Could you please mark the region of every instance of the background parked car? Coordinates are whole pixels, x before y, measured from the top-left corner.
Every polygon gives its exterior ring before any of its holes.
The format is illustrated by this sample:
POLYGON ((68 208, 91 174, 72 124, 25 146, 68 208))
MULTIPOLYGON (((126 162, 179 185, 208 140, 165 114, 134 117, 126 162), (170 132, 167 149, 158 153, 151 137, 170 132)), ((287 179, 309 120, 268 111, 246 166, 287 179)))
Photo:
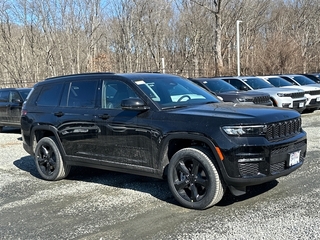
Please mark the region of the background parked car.
POLYGON ((259 76, 270 83, 276 87, 294 88, 298 88, 304 90, 305 92, 305 97, 307 98, 306 105, 306 110, 304 111, 312 112, 315 110, 319 109, 320 105, 320 88, 310 85, 295 85, 292 83, 281 77, 277 76, 259 76))
POLYGON ((283 75, 278 75, 281 77, 295 85, 299 86, 308 85, 315 86, 320 88, 320 84, 319 84, 307 77, 299 74, 281 74, 283 75))
POLYGON ((240 90, 246 90, 263 91, 269 94, 274 106, 279 107, 288 108, 296 110, 301 113, 306 107, 305 105, 306 101, 306 97, 303 95, 305 94, 303 90, 299 89, 282 88, 278 88, 258 77, 252 76, 247 76, 243 77, 223 77, 222 79, 227 82, 231 84, 240 90))
POLYGON ((209 91, 222 98, 222 100, 226 102, 230 102, 248 104, 258 104, 268 106, 272 106, 272 102, 270 99, 270 95, 266 93, 262 92, 254 91, 243 91, 239 90, 230 84, 226 82, 219 78, 190 78, 190 80, 209 91))
POLYGON ((4 89, 0 89, 0 132, 4 126, 7 126, 20 127, 20 123, 21 109, 24 99, 25 100, 31 89, 32 88, 2 88, 4 89))
POLYGON ((314 81, 314 82, 319 83, 320 83, 320 74, 319 74, 313 73, 315 74, 300 74, 307 77, 314 81))

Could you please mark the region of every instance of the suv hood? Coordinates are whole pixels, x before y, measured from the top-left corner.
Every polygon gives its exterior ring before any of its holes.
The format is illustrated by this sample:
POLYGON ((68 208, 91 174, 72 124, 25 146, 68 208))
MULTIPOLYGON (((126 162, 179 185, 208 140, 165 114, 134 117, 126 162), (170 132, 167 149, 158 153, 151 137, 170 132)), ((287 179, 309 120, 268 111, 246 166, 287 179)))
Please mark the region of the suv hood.
POLYGON ((268 96, 268 94, 260 91, 226 91, 228 92, 223 92, 217 93, 217 95, 226 96, 240 96, 255 97, 268 96))
POLYGON ((298 86, 296 85, 292 86, 288 86, 280 87, 282 88, 280 89, 285 88, 300 89, 304 91, 319 90, 320 90, 320 86, 318 86, 311 84, 313 85, 303 85, 298 86))
POLYGON ((302 90, 297 89, 285 88, 286 87, 281 88, 276 87, 272 88, 266 88, 254 90, 252 91, 263 91, 270 94, 283 93, 293 93, 301 91, 302 90))
POLYGON ((192 122, 193 116, 212 117, 224 119, 228 119, 228 125, 231 122, 235 122, 239 125, 239 121, 244 124, 262 124, 274 122, 287 120, 300 117, 300 114, 296 111, 288 109, 279 108, 273 107, 266 107, 251 105, 249 107, 245 105, 225 102, 227 103, 213 103, 204 105, 190 106, 183 108, 169 110, 170 114, 176 114, 181 115, 185 120, 187 114, 192 122))

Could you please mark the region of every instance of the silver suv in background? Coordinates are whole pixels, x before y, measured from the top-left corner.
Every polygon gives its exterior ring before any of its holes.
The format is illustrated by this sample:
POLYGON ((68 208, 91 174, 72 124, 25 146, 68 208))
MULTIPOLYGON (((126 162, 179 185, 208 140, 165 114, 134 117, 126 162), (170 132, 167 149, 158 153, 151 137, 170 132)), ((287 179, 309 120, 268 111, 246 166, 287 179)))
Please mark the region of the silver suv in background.
POLYGON ((278 107, 287 108, 293 109, 301 113, 305 110, 306 106, 306 100, 305 93, 302 89, 282 88, 278 88, 258 77, 254 76, 242 76, 238 77, 220 77, 225 81, 236 87, 237 89, 242 90, 263 91, 269 94, 274 106, 278 107))
POLYGON ((294 84, 291 82, 286 79, 288 79, 287 77, 273 76, 259 76, 270 83, 276 87, 286 88, 301 89, 305 91, 305 97, 307 98, 306 107, 306 111, 311 112, 320 108, 320 88, 312 84, 310 85, 300 85, 294 84))

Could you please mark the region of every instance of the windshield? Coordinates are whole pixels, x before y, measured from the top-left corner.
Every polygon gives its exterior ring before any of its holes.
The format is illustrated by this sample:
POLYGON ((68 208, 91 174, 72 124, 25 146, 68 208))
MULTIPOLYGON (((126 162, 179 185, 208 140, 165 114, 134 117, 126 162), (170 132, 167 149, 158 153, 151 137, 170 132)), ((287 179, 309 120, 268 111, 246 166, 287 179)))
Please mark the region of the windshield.
POLYGON ((268 82, 269 82, 276 87, 291 86, 293 86, 293 84, 280 77, 270 77, 272 78, 268 78, 268 82))
POLYGON ((214 80, 206 80, 202 82, 204 84, 212 91, 216 93, 220 93, 232 91, 239 91, 235 87, 222 80, 218 79, 214 80))
POLYGON ((19 92, 21 95, 24 101, 25 99, 26 101, 26 99, 28 95, 31 90, 32 89, 20 89, 19 92))
POLYGON ((203 104, 215 102, 221 102, 217 98, 201 87, 190 81, 177 76, 164 77, 160 75, 156 78, 150 78, 138 80, 134 81, 140 89, 152 100, 161 108, 165 108, 178 107, 186 106, 194 104, 203 104))
POLYGON ((246 78, 242 80, 247 83, 249 85, 254 89, 272 88, 275 87, 272 84, 268 83, 262 79, 257 77, 254 77, 250 78, 246 78))
POLYGON ((299 83, 301 85, 315 84, 317 83, 312 80, 306 77, 301 75, 302 76, 294 76, 293 79, 299 83))

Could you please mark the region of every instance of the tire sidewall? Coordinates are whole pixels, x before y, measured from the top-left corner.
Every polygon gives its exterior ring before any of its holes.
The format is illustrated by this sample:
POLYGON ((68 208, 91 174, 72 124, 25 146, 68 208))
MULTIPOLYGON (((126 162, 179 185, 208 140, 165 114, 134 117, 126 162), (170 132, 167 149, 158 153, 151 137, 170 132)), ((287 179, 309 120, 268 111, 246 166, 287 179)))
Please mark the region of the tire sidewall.
POLYGON ((170 190, 177 201, 183 206, 188 208, 197 209, 204 209, 211 206, 211 204, 216 195, 218 184, 216 180, 216 175, 218 174, 214 165, 207 154, 200 150, 196 148, 184 148, 175 153, 171 159, 169 164, 168 171, 168 183, 170 190), (196 202, 192 202, 188 201, 181 197, 177 190, 175 188, 173 179, 176 174, 175 173, 177 165, 182 158, 189 157, 197 159, 202 166, 205 172, 207 177, 209 178, 208 185, 206 189, 206 193, 204 197, 200 201, 196 202))
POLYGON ((63 166, 63 163, 61 155, 56 143, 51 137, 43 137, 37 144, 35 150, 35 156, 34 158, 37 170, 40 175, 43 179, 51 181, 58 180, 60 177, 63 166), (41 146, 43 146, 44 145, 49 145, 53 152, 54 152, 56 160, 56 165, 55 169, 51 175, 44 174, 40 167, 38 162, 38 158, 40 151, 41 146))

